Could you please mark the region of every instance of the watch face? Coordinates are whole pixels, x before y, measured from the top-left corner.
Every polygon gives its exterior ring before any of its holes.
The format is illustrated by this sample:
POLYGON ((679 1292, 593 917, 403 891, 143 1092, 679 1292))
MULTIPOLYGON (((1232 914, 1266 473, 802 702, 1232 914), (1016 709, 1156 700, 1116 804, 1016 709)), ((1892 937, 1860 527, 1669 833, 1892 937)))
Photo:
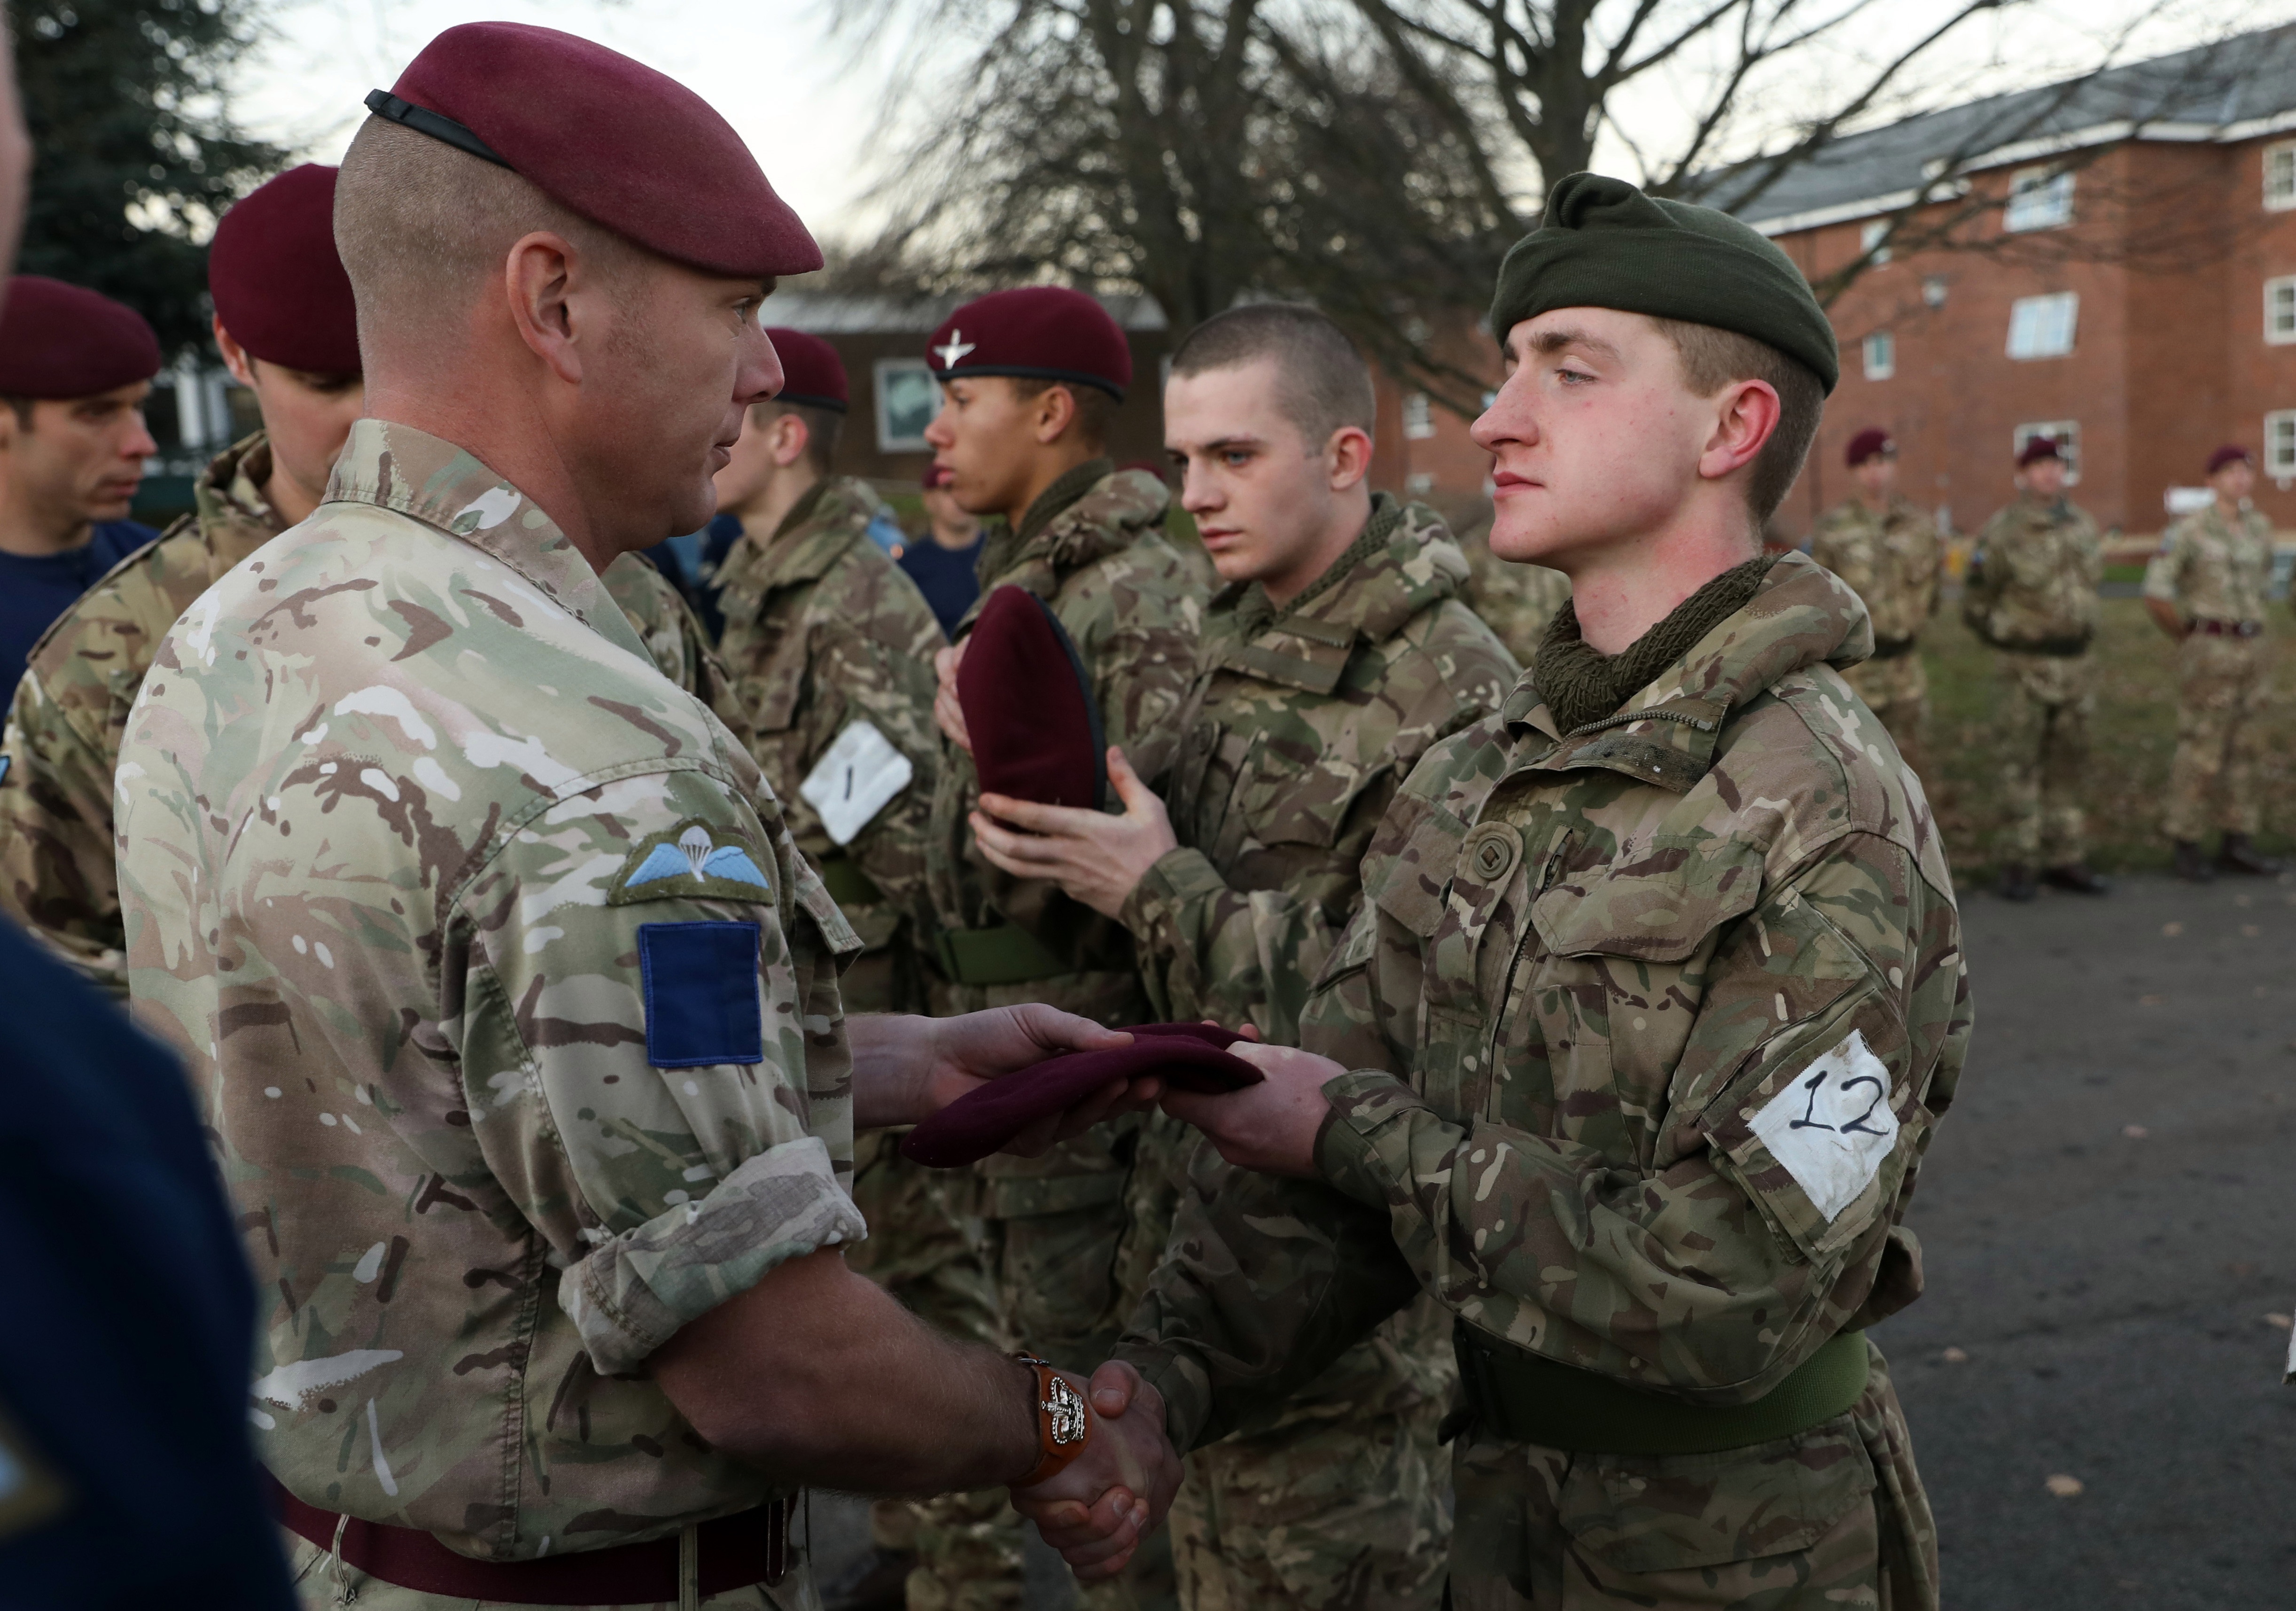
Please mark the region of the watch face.
POLYGON ((1085 1399, 1065 1378, 1056 1374, 1048 1374, 1048 1394, 1042 1407, 1048 1416, 1052 1442, 1057 1449, 1083 1441, 1088 1431, 1088 1418, 1085 1399))

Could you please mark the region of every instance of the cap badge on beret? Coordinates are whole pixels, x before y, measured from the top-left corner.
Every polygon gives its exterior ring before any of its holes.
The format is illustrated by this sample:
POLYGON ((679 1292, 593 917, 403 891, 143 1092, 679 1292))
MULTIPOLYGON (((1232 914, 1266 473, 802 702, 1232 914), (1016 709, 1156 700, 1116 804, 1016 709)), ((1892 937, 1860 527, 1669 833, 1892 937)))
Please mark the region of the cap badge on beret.
POLYGON ((940 366, 945 369, 952 369, 976 349, 977 343, 963 342, 961 330, 952 330, 947 342, 933 349, 940 359, 940 366))

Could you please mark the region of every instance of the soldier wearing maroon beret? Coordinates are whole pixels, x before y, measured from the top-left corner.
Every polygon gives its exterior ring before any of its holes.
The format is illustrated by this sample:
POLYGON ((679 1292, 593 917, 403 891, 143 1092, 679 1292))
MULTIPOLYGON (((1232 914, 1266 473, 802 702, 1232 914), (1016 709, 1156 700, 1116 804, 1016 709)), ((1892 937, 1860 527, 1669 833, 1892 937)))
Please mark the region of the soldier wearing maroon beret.
MULTIPOLYGON (((938 925, 936 1010, 947 1012, 1022 1001, 1048 1003, 1113 1025, 1153 1018, 1128 931, 1040 878, 1014 877, 986 861, 974 842, 979 785, 955 673, 974 623, 999 588, 1019 587, 1043 600, 1073 646, 1107 746, 1121 752, 1148 787, 1160 787, 1175 759, 1206 596, 1194 572, 1160 530, 1169 494, 1160 476, 1117 467, 1103 452, 1108 426, 1134 378, 1126 335, 1095 300, 1070 289, 1036 287, 995 292, 956 308, 931 336, 926 357, 944 392, 944 407, 926 431, 956 501, 977 516, 995 517, 978 567, 983 595, 958 622, 942 662, 939 714, 947 738, 930 839, 931 898, 938 925)), ((1134 1265, 1143 1270, 1161 1252, 1125 1203, 1132 1186, 1160 1190, 1167 1120, 1107 1125, 1033 1160, 998 1155, 978 1166, 1007 1326, 1060 1363, 1085 1368, 1105 1357, 1125 1314, 1134 1265)), ((1032 729, 1033 690, 1016 686, 994 706, 1032 729)))
MULTIPOLYGON (((12 704, 0 776, 0 909, 6 909, 102 987, 123 996, 127 989, 114 854, 112 777, 121 731, 158 643, 193 600, 234 565, 316 510, 363 399, 355 303, 332 235, 336 168, 308 163, 273 178, 233 206, 219 222, 209 252, 214 340, 233 375, 255 396, 262 426, 214 458, 194 485, 195 511, 110 572, 53 621, 36 645, 12 704)), ((673 588, 641 559, 623 557, 603 578, 667 676, 706 697, 721 698, 700 630, 673 588)))
POLYGON ((743 415, 784 380, 757 313, 778 276, 817 267, 820 253, 725 120, 683 86, 611 51, 554 29, 480 22, 439 35, 371 105, 337 178, 332 233, 354 292, 366 396, 317 511, 218 579, 160 642, 123 737, 117 831, 133 1007, 184 1060, 267 1294, 250 1407, 307 1603, 800 1606, 815 1602, 792 1503, 808 1483, 867 1491, 1021 1484, 1072 1523, 1081 1563, 1120 1562, 1177 1478, 1159 1408, 1129 1414, 1124 1393, 933 1335, 844 1262, 867 1229, 849 1195, 853 1130, 916 1121, 989 1079, 1062 1050, 1110 1049, 1121 1037, 1042 1008, 933 1021, 845 1015, 837 974, 858 944, 740 736, 661 670, 601 581, 616 559, 704 524, 743 415))
POLYGON ((1876 646, 1871 658, 1846 670, 1843 676, 1888 728, 1906 764, 1920 771, 1929 703, 1925 668, 1917 640, 1920 630, 1939 606, 1943 546, 1930 518, 1897 490, 1897 446, 1886 431, 1870 426, 1853 435, 1844 456, 1855 488, 1851 497, 1823 515, 1812 532, 1811 556, 1850 586, 1864 603, 1873 621, 1876 646))
POLYGON ((33 275, 11 280, 0 315, 0 682, 13 686, 34 645, 52 621, 115 564, 157 535, 127 517, 154 444, 142 412, 162 360, 157 339, 139 313, 94 292, 33 275))

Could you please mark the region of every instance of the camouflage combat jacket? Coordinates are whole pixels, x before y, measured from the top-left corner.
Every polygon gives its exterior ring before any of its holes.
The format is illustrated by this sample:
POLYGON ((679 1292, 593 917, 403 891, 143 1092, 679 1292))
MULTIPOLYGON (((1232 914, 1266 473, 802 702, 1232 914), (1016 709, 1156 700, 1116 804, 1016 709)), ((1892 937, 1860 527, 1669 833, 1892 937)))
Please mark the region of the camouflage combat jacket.
POLYGON ((1319 581, 1279 610, 1256 583, 1226 588, 1212 600, 1182 724, 1181 753, 1165 797, 1180 848, 1162 858, 1136 887, 1121 916, 1138 941, 1142 972, 1159 1018, 1254 1023, 1271 1042, 1294 1043, 1308 986, 1361 900, 1360 860, 1397 788, 1431 743, 1496 710, 1519 670, 1494 634, 1457 599, 1467 568, 1434 512, 1381 495, 1362 536, 1319 581))
POLYGON ((2101 538, 2092 518, 2062 497, 2047 505, 2024 497, 1997 513, 1985 526, 1972 552, 1964 595, 1964 620, 1980 637, 1998 649, 2062 655, 2080 653, 2094 636, 2099 619, 2098 587, 2103 575, 2101 538))
POLYGON ((1218 1434, 1266 1396, 1292 1390, 1378 1317, 1424 1288, 1480 1333, 1636 1387, 1718 1405, 1757 1399, 1840 1332, 1875 1322, 1918 1295, 1918 1254, 1899 1221, 1922 1155, 1960 1074, 1970 1015, 1950 875, 1930 810, 1909 771, 1874 764, 1888 736, 1837 673, 1871 647, 1865 611, 1843 585, 1800 555, 1784 555, 1755 596, 1609 719, 1560 735, 1529 675, 1495 716, 1435 746, 1400 791, 1364 865, 1367 902, 1316 982, 1301 1042, 1352 1070, 1324 1086, 1333 1111, 1316 1146, 1322 1180, 1292 1182, 1200 1163, 1167 1261, 1119 1350, 1161 1388, 1183 1445, 1218 1434))
POLYGON ((850 1060, 832 965, 857 943, 796 849, 747 749, 703 704, 663 677, 583 559, 541 510, 467 453, 405 425, 358 421, 318 512, 210 588, 164 637, 127 724, 119 771, 122 886, 134 1008, 186 1062, 268 1306, 250 1393, 260 1458, 291 1492, 320 1508, 430 1532, 461 1552, 503 1560, 621 1544, 755 1506, 775 1491, 772 1477, 702 1444, 644 1369, 676 1329, 793 1256, 862 1234, 850 1197, 850 1060))
POLYGON ((1467 562, 1469 577, 1460 595, 1468 606, 1488 624, 1519 664, 1529 665, 1551 620, 1572 595, 1570 579, 1559 571, 1535 564, 1503 560, 1490 552, 1487 528, 1461 540, 1459 545, 1467 562))
POLYGON ((2273 536, 2269 519, 2251 508, 2243 510, 2236 522, 2227 521, 2213 503, 2208 508, 2180 519, 2167 529, 2158 551, 2148 563, 2144 586, 2144 596, 2174 604, 2186 619, 2238 622, 2261 622, 2265 618, 2273 560, 2273 536))
POLYGON ((1886 513, 1877 517, 1862 501, 1853 498, 1827 512, 1817 523, 1811 538, 1810 556, 1847 583, 1866 607, 1878 647, 1909 646, 1938 607, 1942 547, 1933 524, 1908 499, 1892 496, 1886 513))
MULTIPOLYGON (((195 512, 119 565, 52 625, 31 653, 10 712, 0 772, 0 906, 101 987, 125 996, 124 941, 114 863, 112 780, 122 728, 160 638, 196 598, 284 528, 260 489, 272 473, 268 444, 259 432, 217 456, 194 485, 195 512)), ((608 590, 644 634, 648 649, 668 676, 729 712, 697 624, 673 588, 643 560, 626 555, 608 568, 608 590)))
MULTIPOLYGON (((1162 481, 1143 471, 1115 472, 1103 458, 1078 467, 1042 494, 1018 530, 993 529, 979 564, 983 590, 953 635, 961 642, 995 588, 1016 585, 1045 599, 1072 640, 1089 676, 1108 744, 1121 748, 1144 781, 1160 789, 1177 753, 1180 708, 1191 681, 1205 602, 1193 571, 1160 530, 1169 495, 1162 481)), ((1068 898, 1050 881, 1015 878, 990 866, 979 855, 967 818, 980 791, 971 756, 945 742, 931 815, 928 877, 933 916, 940 928, 980 930, 1017 924, 1069 970, 985 990, 936 990, 943 1009, 1037 1000, 1108 1023, 1141 1022, 1147 1008, 1128 931, 1068 898)))
MULTIPOLYGON (((931 710, 935 692, 934 653, 947 643, 931 608, 908 576, 865 534, 883 503, 865 483, 841 478, 816 484, 769 535, 744 531, 718 572, 726 625, 719 649, 749 726, 751 753, 779 799, 799 847, 818 866, 872 954, 894 945, 904 918, 925 904, 925 842, 940 744, 931 710), (912 779, 840 847, 800 791, 834 743, 855 723, 865 723, 912 763, 912 779)), ((845 974, 845 996, 850 1011, 922 1010, 908 971, 874 956, 845 974)))

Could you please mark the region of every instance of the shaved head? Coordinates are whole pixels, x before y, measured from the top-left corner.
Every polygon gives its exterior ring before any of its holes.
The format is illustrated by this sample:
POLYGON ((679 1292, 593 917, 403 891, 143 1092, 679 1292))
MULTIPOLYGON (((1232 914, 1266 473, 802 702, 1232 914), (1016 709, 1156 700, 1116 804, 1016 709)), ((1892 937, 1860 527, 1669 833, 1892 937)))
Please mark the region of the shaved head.
POLYGON ((370 371, 376 366, 378 340, 396 352, 460 320, 483 289, 501 276, 511 245, 529 234, 543 230, 559 234, 611 279, 650 255, 549 198, 523 177, 389 120, 371 116, 360 128, 344 158, 337 186, 333 218, 335 240, 357 300, 362 356, 370 371))

